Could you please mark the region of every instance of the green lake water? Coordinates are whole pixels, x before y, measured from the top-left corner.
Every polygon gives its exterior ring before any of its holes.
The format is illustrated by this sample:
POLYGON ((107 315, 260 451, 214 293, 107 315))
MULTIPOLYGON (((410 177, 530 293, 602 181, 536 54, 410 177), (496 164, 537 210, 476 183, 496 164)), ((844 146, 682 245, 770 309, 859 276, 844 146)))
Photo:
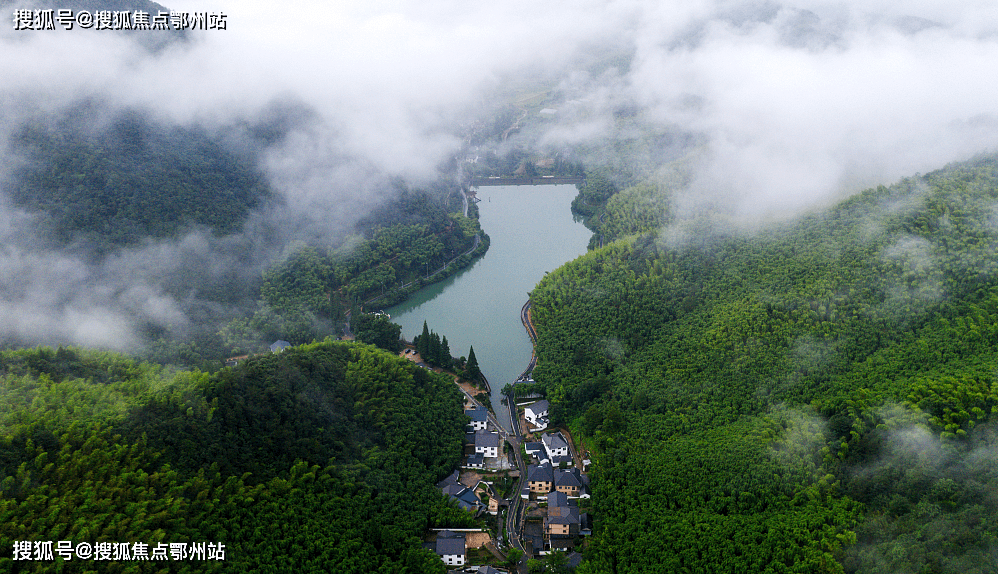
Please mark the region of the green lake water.
POLYGON ((481 369, 492 389, 492 404, 500 422, 509 427, 508 409, 501 402, 500 391, 505 384, 514 381, 527 366, 531 355, 531 343, 520 319, 520 310, 528 298, 528 294, 545 274, 585 253, 591 233, 582 223, 574 220, 569 205, 578 192, 573 185, 539 186, 480 187, 478 194, 481 226, 491 239, 489 251, 471 266, 458 274, 421 290, 404 303, 388 309, 393 321, 401 325, 403 337, 410 341, 421 332, 424 319, 430 329, 447 338, 453 356, 466 356, 472 344, 481 369))

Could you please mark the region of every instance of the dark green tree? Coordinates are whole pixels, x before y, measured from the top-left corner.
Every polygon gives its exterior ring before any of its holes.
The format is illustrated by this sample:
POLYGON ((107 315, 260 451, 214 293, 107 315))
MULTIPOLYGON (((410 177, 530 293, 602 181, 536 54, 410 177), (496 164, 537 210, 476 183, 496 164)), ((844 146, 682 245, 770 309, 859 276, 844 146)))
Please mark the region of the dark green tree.
POLYGON ((422 334, 418 336, 415 342, 417 351, 424 361, 428 360, 428 353, 430 341, 430 332, 426 322, 424 319, 422 334))
POLYGON ((476 381, 480 379, 482 375, 478 363, 473 347, 471 346, 466 364, 465 377, 471 380, 476 381))
POLYGON ((396 353, 401 352, 401 326, 391 322, 385 315, 363 314, 356 321, 355 337, 359 341, 375 345, 383 349, 396 353))
POLYGON ((450 351, 449 344, 445 335, 442 340, 441 347, 441 367, 448 369, 452 367, 453 360, 450 351))
POLYGON ((524 553, 520 550, 516 548, 510 548, 506 553, 506 559, 503 564, 505 566, 508 568, 516 568, 518 564, 524 553))

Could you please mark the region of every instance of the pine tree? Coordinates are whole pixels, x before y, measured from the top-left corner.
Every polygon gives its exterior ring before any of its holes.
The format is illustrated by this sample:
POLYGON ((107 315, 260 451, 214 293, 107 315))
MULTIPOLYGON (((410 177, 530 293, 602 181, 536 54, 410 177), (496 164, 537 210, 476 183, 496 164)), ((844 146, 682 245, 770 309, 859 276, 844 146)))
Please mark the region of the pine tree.
POLYGON ((481 372, 472 346, 470 349, 467 361, 466 370, 466 378, 475 381, 479 380, 481 377, 481 372))
POLYGON ((417 345, 417 351, 423 360, 427 361, 431 358, 427 356, 430 340, 430 333, 425 319, 424 322, 422 333, 418 338, 417 345))
POLYGON ((427 355, 423 357, 426 362, 436 365, 440 365, 440 348, 441 350, 440 338, 438 334, 431 331, 428 338, 427 355))
POLYGON ((445 335, 442 340, 441 347, 441 367, 446 369, 450 369, 452 365, 453 360, 450 351, 448 341, 445 335))

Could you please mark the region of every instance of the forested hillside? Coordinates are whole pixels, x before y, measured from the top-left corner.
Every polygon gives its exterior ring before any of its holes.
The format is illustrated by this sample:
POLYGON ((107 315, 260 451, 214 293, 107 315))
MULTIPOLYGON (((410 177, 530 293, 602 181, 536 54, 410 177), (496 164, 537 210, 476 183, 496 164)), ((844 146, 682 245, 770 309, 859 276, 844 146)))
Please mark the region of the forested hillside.
POLYGON ((470 526, 471 516, 447 503, 434 484, 461 459, 464 421, 460 393, 449 380, 368 345, 324 342, 259 357, 212 375, 196 372, 172 373, 116 355, 66 348, 11 351, 0 353, 0 395, 5 406, 0 413, 0 542, 7 550, 0 558, 1 571, 200 572, 204 571, 275 572, 444 572, 440 559, 420 546, 427 528, 470 526), (166 561, 82 560, 13 563, 13 541, 64 541, 91 544, 95 550, 105 543, 148 544, 149 556, 158 544, 224 543, 224 560, 170 560, 166 561))
POLYGON ((301 246, 264 273, 260 308, 251 319, 234 320, 222 333, 232 352, 255 349, 262 342, 280 338, 296 342, 304 342, 339 332, 351 307, 359 315, 362 307, 383 308, 403 300, 421 287, 455 273, 486 252, 489 245, 488 236, 481 231, 476 208, 469 210, 469 217, 449 210, 460 206, 460 189, 411 191, 402 187, 396 197, 357 225, 358 232, 337 246, 301 246))
MULTIPOLYGON (((727 233, 718 221, 679 222, 669 242, 653 234, 621 239, 547 275, 530 296, 538 335, 536 379, 545 385, 556 422, 568 422, 594 450, 596 531, 584 572, 998 572, 998 497, 998 381, 998 224, 998 157, 988 156, 864 192, 828 210, 750 235, 727 233)), ((626 202, 655 197, 637 190, 626 202)))
POLYGON ((57 118, 25 125, 11 138, 12 152, 22 159, 6 188, 11 198, 20 206, 46 214, 45 223, 59 243, 81 242, 101 251, 136 243, 148 237, 168 237, 192 225, 203 225, 223 234, 239 230, 248 213, 274 195, 251 155, 227 143, 220 135, 196 126, 164 126, 137 110, 121 110, 103 122, 94 120, 107 112, 99 102, 83 100, 57 118))

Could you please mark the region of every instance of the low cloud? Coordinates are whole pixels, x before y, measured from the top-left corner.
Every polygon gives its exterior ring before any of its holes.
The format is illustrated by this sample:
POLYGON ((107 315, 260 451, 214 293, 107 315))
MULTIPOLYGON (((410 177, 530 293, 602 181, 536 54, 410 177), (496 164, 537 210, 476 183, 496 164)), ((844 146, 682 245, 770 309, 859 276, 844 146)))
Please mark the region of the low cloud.
MULTIPOLYGON (((14 31, 9 23, 0 27, 0 138, 3 142, 0 181, 17 165, 6 144, 11 133, 31 118, 57 113, 85 97, 105 101, 109 115, 120 109, 140 110, 169 125, 194 125, 233 135, 231 145, 260 145, 259 132, 240 132, 238 126, 265 126, 269 117, 284 131, 265 141, 259 162, 281 200, 252 215, 244 231, 227 240, 199 231, 126 249, 102 264, 70 251, 41 251, 46 241, 31 225, 31 216, 3 203, 0 289, 5 295, 3 336, 42 342, 56 336, 79 342, 126 346, 137 339, 136 324, 181 325, 191 322, 203 288, 177 289, 187 274, 204 274, 209 287, 255 275, 293 239, 334 241, 386 196, 390 178, 427 182, 461 149, 463 127, 521 91, 554 94, 559 112, 543 128, 512 137, 532 146, 577 147, 591 140, 650 135, 642 161, 668 161, 697 145, 688 185, 675 204, 679 213, 701 214, 705 206, 727 213, 716 226, 797 213, 829 202, 860 187, 935 168, 998 145, 998 97, 989 71, 998 59, 998 16, 975 3, 797 2, 679 2, 623 1, 466 3, 444 0, 429 2, 334 4, 297 2, 277 8, 265 3, 170 5, 177 10, 226 12, 228 29, 192 32, 189 40, 149 49, 127 34, 89 30, 14 31)), ((669 241, 684 241, 678 230, 669 241)))

